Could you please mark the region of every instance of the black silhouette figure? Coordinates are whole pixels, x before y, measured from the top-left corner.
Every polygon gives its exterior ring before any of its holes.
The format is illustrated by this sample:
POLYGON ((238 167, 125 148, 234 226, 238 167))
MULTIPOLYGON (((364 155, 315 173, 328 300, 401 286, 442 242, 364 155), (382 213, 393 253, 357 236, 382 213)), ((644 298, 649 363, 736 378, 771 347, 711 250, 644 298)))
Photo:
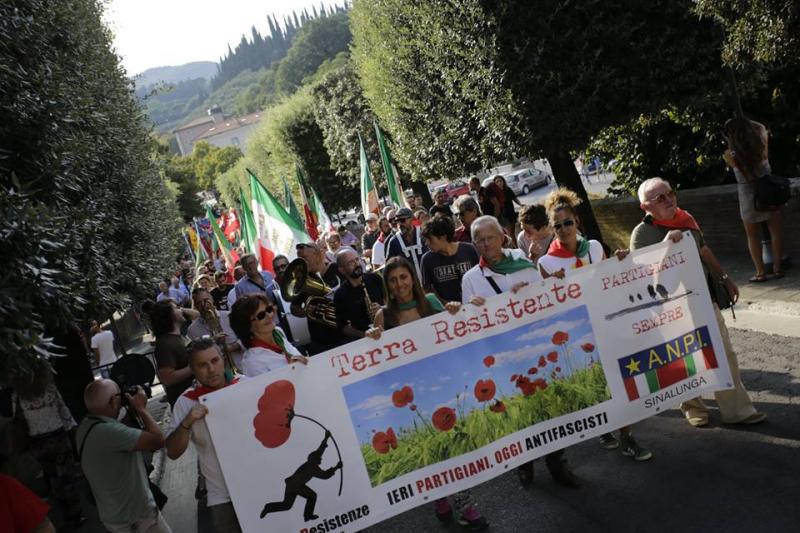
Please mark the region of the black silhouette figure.
POLYGON ((651 299, 655 299, 656 297, 656 295, 654 287, 650 285, 647 285, 647 289, 651 299))
POLYGON ((327 442, 332 434, 327 431, 319 447, 308 455, 308 460, 303 464, 289 477, 284 480, 286 485, 283 501, 266 503, 260 514, 262 520, 268 513, 285 511, 291 509, 297 497, 301 495, 306 501, 304 511, 304 521, 310 521, 318 518, 314 511, 317 495, 307 484, 312 478, 329 479, 334 475, 337 469, 343 468, 341 460, 332 468, 325 470, 320 468, 322 457, 327 446, 327 442))
POLYGON ((661 297, 666 299, 669 295, 669 294, 667 290, 663 285, 659 284, 657 285, 656 286, 656 290, 661 297))
POLYGON ((634 302, 634 298, 633 295, 629 295, 629 299, 632 304, 634 302))

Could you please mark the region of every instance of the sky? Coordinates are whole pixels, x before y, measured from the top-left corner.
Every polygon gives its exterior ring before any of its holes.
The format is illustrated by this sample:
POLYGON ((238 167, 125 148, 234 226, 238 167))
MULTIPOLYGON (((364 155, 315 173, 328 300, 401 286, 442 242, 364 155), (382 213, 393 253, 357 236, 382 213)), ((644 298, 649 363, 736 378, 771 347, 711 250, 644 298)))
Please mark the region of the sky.
MULTIPOLYGON (((226 51, 229 43, 233 49, 244 33, 250 38, 251 26, 255 25, 262 35, 268 31, 267 14, 274 13, 279 22, 294 10, 301 11, 305 6, 311 14, 311 5, 319 7, 320 1, 298 0, 109 0, 104 19, 114 35, 114 47, 130 77, 149 68, 160 66, 175 66, 194 61, 217 61, 226 51)), ((325 6, 342 5, 342 1, 325 0, 325 6)))
MULTIPOLYGON (((580 347, 584 343, 596 344, 586 305, 576 307, 488 339, 476 341, 349 385, 344 388, 345 399, 360 441, 367 444, 371 442, 372 430, 384 431, 390 426, 397 432, 398 428, 411 426, 416 415, 407 408, 396 408, 392 403, 391 393, 407 385, 412 387, 416 409, 429 420, 433 412, 440 406, 455 407, 457 394, 464 403, 465 413, 480 406, 473 394, 477 380, 493 379, 498 388, 496 397, 516 395, 520 393, 509 380, 513 374, 527 374, 530 368, 538 365, 539 357, 556 349, 552 343, 552 336, 557 331, 569 332, 568 344, 573 370, 587 368, 590 356, 597 362, 597 351, 586 354, 580 347), (494 354, 495 364, 489 369, 482 363, 485 354, 494 354), (492 349, 500 344, 505 348, 499 352, 492 349)), ((544 370, 549 374, 557 364, 562 369, 561 376, 569 374, 561 356, 558 363, 547 365, 544 370)), ((543 371, 529 378, 544 377, 551 380, 543 371)))

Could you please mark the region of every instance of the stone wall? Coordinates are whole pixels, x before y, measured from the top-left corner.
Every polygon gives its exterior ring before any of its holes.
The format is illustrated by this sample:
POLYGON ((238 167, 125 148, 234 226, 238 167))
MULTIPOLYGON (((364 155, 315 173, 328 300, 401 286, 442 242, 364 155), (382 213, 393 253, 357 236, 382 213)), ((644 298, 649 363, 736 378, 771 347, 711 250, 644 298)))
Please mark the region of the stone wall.
MULTIPOLYGON (((678 192, 678 205, 694 215, 717 256, 747 253, 745 232, 739 214, 737 186, 734 184, 687 190, 678 192)), ((591 203, 606 242, 612 249, 628 247, 630 232, 641 221, 643 214, 639 207, 638 199, 627 197, 623 198, 598 200, 591 203)), ((786 245, 785 250, 791 254, 800 248, 800 231, 794 231, 800 228, 800 178, 793 178, 792 183, 792 197, 783 210, 786 245)))

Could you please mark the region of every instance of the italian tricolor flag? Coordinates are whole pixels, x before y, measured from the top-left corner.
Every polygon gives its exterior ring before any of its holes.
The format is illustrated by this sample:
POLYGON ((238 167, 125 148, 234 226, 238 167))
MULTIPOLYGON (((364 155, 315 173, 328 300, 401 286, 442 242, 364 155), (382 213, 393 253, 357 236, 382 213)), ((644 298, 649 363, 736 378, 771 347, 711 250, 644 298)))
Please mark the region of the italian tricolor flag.
POLYGON ((238 255, 232 247, 230 242, 225 235, 219 226, 216 219, 211 210, 207 208, 206 213, 211 225, 212 231, 216 240, 217 245, 221 252, 226 262, 227 269, 232 272, 236 263, 239 259, 238 255))
POLYGON ((361 191, 361 195, 362 211, 365 216, 369 213, 379 214, 379 205, 377 192, 370 173, 369 164, 361 137, 359 133, 360 155, 361 191))
POLYGON ((378 145, 381 156, 384 172, 387 182, 388 191, 391 198, 396 207, 410 207, 407 202, 400 183, 398 173, 393 161, 392 156, 381 129, 374 120, 374 127, 378 145))
POLYGON ((310 240, 303 227, 287 213, 285 209, 275 197, 265 188, 261 184, 254 174, 249 170, 252 200, 251 205, 260 254, 262 268, 272 272, 272 259, 278 254, 283 254, 293 260, 296 256, 296 244, 309 242, 310 240))
POLYGON ((300 166, 296 164, 296 178, 298 182, 303 204, 303 211, 305 219, 305 224, 306 232, 315 242, 319 237, 319 233, 317 229, 319 222, 317 215, 316 207, 314 204, 314 196, 310 188, 305 179, 300 166))
POLYGON ((719 368, 716 357, 709 335, 707 327, 704 326, 669 341, 618 360, 626 391, 630 401, 645 397, 669 386, 710 369, 719 368))

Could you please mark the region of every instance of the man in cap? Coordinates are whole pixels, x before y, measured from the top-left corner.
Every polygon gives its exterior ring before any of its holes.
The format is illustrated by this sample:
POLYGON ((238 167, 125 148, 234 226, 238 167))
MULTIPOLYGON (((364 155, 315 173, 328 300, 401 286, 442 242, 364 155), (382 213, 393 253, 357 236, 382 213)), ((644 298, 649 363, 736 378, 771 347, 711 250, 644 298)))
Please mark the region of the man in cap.
POLYGON ((395 215, 399 229, 395 236, 386 246, 386 259, 396 256, 403 256, 413 264, 419 279, 422 279, 421 265, 421 258, 428 250, 422 239, 419 227, 414 226, 413 221, 413 215, 412 210, 406 207, 399 208, 395 215))

